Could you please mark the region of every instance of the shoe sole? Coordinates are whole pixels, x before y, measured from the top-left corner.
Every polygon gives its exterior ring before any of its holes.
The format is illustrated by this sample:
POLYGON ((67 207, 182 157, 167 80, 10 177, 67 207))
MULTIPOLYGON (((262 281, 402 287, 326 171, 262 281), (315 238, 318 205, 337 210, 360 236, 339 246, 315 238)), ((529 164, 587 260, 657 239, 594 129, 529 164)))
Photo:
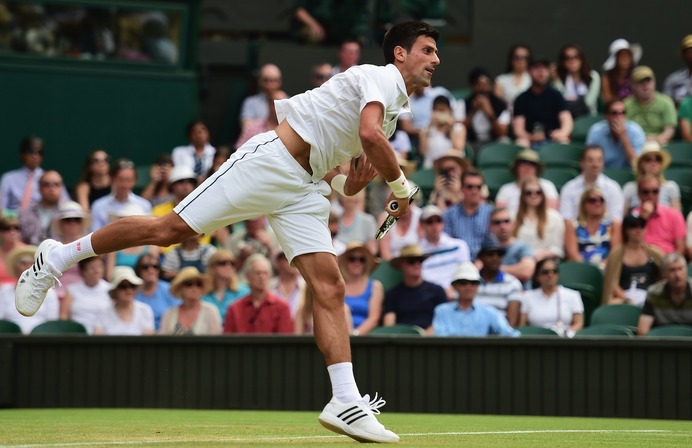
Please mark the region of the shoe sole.
POLYGON ((363 436, 349 432, 348 426, 347 426, 340 420, 337 419, 331 420, 329 414, 322 414, 317 418, 322 426, 331 431, 339 434, 347 436, 361 443, 395 443, 400 441, 398 440, 389 440, 379 439, 373 436, 368 436, 372 438, 367 438, 363 436))

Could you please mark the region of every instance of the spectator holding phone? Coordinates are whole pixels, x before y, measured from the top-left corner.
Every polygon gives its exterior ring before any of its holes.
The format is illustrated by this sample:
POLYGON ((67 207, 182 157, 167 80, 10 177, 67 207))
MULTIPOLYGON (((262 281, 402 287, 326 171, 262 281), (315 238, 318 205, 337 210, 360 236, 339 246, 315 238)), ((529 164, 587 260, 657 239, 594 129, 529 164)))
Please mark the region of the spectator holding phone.
POLYGON ((431 194, 428 202, 438 207, 443 211, 449 207, 460 203, 463 198, 463 193, 461 187, 461 180, 462 174, 471 166, 468 160, 462 151, 450 150, 441 157, 437 159, 433 165, 435 173, 435 180, 434 189, 431 194))

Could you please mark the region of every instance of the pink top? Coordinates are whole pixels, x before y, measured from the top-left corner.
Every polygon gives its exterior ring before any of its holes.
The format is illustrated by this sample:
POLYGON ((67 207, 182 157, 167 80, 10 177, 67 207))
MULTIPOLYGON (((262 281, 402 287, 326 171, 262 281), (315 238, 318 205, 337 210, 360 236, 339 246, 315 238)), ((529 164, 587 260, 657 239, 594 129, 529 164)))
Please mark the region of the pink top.
MULTIPOLYGON (((675 241, 686 238, 686 226, 684 218, 681 212, 676 209, 664 205, 658 204, 655 211, 649 218, 646 225, 644 239, 646 243, 653 245, 659 248, 666 254, 675 252, 676 248, 675 241)), ((639 207, 637 207, 636 211, 639 211, 639 207)))

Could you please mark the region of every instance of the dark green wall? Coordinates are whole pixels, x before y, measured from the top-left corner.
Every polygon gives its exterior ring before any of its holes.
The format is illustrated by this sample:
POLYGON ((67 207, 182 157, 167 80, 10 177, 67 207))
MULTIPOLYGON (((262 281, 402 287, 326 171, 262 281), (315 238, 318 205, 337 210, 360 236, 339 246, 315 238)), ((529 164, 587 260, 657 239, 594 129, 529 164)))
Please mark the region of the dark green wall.
POLYGON ((36 134, 44 139, 46 150, 44 167, 57 169, 63 174, 69 186, 78 178, 85 154, 97 147, 103 147, 111 154, 121 157, 128 157, 139 163, 151 163, 158 153, 168 152, 175 146, 186 142, 185 129, 187 122, 199 115, 196 75, 190 72, 174 72, 150 70, 129 70, 121 68, 84 68, 75 63, 70 66, 53 64, 0 63, 0 86, 3 106, 0 110, 0 120, 3 130, 0 134, 0 145, 3 155, 0 172, 19 166, 18 146, 21 139, 28 134, 36 134))
MULTIPOLYGON (((362 393, 378 392, 387 399, 387 412, 415 412, 692 419, 692 343, 688 340, 641 338, 605 338, 564 340, 557 338, 427 338, 366 336, 352 339, 355 375, 362 393)), ((320 410, 332 394, 324 363, 311 338, 259 336, 182 337, 0 336, 0 407, 101 407, 320 410)))

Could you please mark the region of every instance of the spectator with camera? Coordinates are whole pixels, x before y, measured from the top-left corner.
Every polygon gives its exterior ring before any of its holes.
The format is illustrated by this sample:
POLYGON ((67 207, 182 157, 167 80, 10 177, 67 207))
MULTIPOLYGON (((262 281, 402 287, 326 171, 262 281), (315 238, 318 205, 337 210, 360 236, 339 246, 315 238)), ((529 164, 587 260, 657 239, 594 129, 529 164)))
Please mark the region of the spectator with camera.
POLYGON ((461 187, 461 179, 464 172, 472 166, 462 151, 452 150, 446 153, 435 161, 433 167, 435 174, 435 179, 434 188, 431 194, 428 202, 437 206, 443 211, 452 206, 460 203, 463 198, 463 193, 461 187))
POLYGON ((426 129, 421 130, 419 137, 419 152, 423 159, 423 168, 432 169, 435 161, 451 149, 463 152, 466 144, 466 129, 464 125, 455 121, 452 111, 452 105, 449 99, 443 95, 439 95, 433 100, 432 107, 432 114, 430 123, 426 129))

